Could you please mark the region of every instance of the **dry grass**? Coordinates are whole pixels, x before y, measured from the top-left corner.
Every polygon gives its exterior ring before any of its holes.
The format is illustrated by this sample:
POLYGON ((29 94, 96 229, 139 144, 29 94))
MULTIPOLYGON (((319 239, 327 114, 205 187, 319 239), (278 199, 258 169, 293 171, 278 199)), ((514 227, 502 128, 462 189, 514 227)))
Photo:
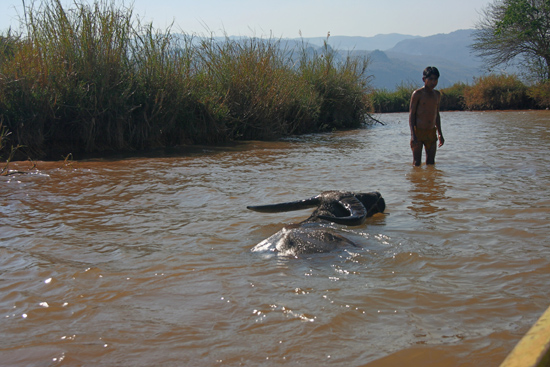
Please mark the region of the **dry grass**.
POLYGON ((527 94, 527 88, 515 75, 489 75, 482 77, 476 78, 473 86, 464 89, 464 97, 465 107, 470 110, 494 110, 517 109, 523 109, 532 107, 532 102, 527 94))

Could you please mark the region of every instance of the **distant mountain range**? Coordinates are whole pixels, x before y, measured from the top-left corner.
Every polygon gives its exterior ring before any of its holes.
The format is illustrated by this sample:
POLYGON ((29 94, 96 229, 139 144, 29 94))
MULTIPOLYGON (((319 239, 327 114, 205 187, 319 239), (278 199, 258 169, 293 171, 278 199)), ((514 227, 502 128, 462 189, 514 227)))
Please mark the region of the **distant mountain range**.
MULTIPOLYGON (((484 74, 482 60, 471 53, 469 46, 473 41, 473 29, 460 30, 447 34, 440 34, 424 37, 396 34, 379 35, 372 37, 358 37, 332 36, 327 39, 329 45, 343 54, 349 54, 370 57, 371 62, 367 72, 374 77, 371 84, 375 87, 393 90, 397 86, 403 84, 422 85, 422 71, 427 66, 436 66, 441 74, 438 88, 444 88, 450 86, 457 82, 472 83, 474 78, 484 74)), ((304 38, 312 46, 322 46, 327 38, 304 38)))
MULTIPOLYGON (((394 34, 380 34, 373 37, 363 37, 341 36, 330 36, 328 39, 329 43, 334 49, 347 51, 352 50, 386 50, 392 48, 400 42, 406 40, 422 38, 421 37, 392 33, 394 34)), ((323 46, 325 41, 327 41, 327 37, 314 37, 310 38, 303 38, 312 45, 323 46)), ((293 39, 297 41, 302 39, 293 39)))
MULTIPOLYGON (((361 37, 339 36, 283 39, 281 45, 286 48, 302 47, 306 46, 311 52, 315 51, 319 52, 325 42, 343 58, 349 55, 368 56, 370 61, 367 73, 373 76, 371 83, 372 87, 393 90, 401 84, 418 86, 422 86, 422 72, 426 66, 436 66, 441 73, 438 88, 448 87, 458 82, 472 83, 474 78, 485 74, 482 60, 471 53, 470 46, 473 42, 474 29, 464 29, 445 34, 438 34, 426 37, 398 34, 381 34, 371 37, 361 37)), ((230 36, 229 39, 237 41, 247 37, 240 37, 230 36)), ((223 43, 226 37, 214 37, 223 43)))

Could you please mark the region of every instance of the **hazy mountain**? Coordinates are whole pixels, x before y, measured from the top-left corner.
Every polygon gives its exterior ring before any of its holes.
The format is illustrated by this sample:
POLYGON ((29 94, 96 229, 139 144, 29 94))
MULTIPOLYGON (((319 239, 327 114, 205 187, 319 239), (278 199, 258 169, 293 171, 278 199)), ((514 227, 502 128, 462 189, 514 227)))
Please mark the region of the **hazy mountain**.
POLYGON ((397 43, 393 48, 386 50, 391 53, 398 53, 410 55, 425 56, 437 56, 460 63, 466 66, 480 67, 482 61, 471 54, 469 47, 473 42, 473 36, 474 30, 469 29, 467 30, 460 30, 447 34, 439 34, 431 36, 405 40, 397 43))
POLYGON ((371 62, 368 68, 368 73, 374 77, 371 83, 374 87, 392 90, 397 86, 401 84, 418 86, 419 87, 423 84, 422 79, 422 72, 426 66, 436 66, 439 70, 441 74, 439 81, 438 88, 443 88, 448 87, 458 82, 471 83, 474 77, 484 74, 481 68, 470 66, 439 56, 421 55, 410 55, 402 53, 395 53, 388 51, 374 51, 366 54, 370 57, 371 62))
MULTIPOLYGON (((393 33, 394 34, 381 34, 371 37, 349 36, 312 37, 285 39, 281 40, 283 45, 298 45, 307 44, 314 47, 323 47, 326 40, 332 48, 340 51, 361 50, 384 50, 392 48, 402 41, 420 38, 420 36, 416 36, 393 33)), ((232 41, 237 41, 250 38, 249 37, 235 36, 230 36, 226 37, 214 37, 215 40, 222 42, 228 39, 232 41)))
MULTIPOLYGON (((371 84, 377 88, 384 88, 392 90, 398 85, 405 84, 422 85, 422 71, 427 66, 437 66, 441 73, 439 88, 444 88, 459 82, 472 83, 474 77, 483 75, 482 61, 471 53, 469 46, 473 41, 473 29, 460 30, 447 34, 439 34, 427 37, 409 36, 400 34, 378 35, 374 37, 352 37, 330 36, 327 43, 343 55, 349 54, 361 56, 369 56, 371 61, 367 73, 373 76, 371 84)), ((304 38, 311 46, 322 46, 326 38, 304 38)))
POLYGON ((377 50, 353 51, 358 55, 369 55, 371 62, 367 71, 374 77, 371 84, 377 88, 385 88, 391 90, 401 84, 422 86, 422 71, 427 66, 436 66, 440 71, 441 75, 438 88, 448 87, 458 82, 471 83, 474 77, 483 75, 482 61, 471 53, 469 46, 473 41, 473 30, 459 30, 448 34, 438 34, 433 36, 408 38, 400 41, 394 46, 383 51, 377 50))
MULTIPOLYGON (((330 36, 328 39, 328 43, 334 48, 338 50, 385 50, 394 47, 401 41, 419 38, 419 36, 406 35, 393 33, 394 34, 381 34, 371 37, 334 36, 330 36)), ((327 37, 312 37, 303 39, 309 43, 309 44, 317 46, 323 46, 325 41, 327 41, 327 37)))
MULTIPOLYGON (((373 37, 359 37, 337 36, 304 38, 282 39, 281 46, 287 49, 302 48, 307 52, 313 54, 320 52, 326 40, 330 47, 337 51, 342 59, 349 55, 368 56, 371 62, 367 70, 368 74, 373 76, 371 84, 376 88, 383 88, 391 90, 402 84, 422 86, 422 71, 427 66, 436 66, 441 72, 439 88, 448 87, 458 82, 472 83, 474 78, 484 74, 481 60, 471 53, 469 46, 473 41, 474 30, 469 29, 425 37, 397 34, 377 35, 373 37)), ((238 41, 248 37, 237 37, 229 36, 230 41, 238 41)), ((226 37, 214 37, 222 43, 226 37)))

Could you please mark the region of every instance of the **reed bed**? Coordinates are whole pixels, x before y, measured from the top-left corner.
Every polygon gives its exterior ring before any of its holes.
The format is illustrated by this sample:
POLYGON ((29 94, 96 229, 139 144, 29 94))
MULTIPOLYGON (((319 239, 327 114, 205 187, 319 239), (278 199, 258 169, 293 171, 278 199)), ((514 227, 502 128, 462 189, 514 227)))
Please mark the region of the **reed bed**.
POLYGON ((376 113, 399 112, 405 112, 409 111, 410 99, 413 91, 419 87, 412 84, 401 83, 393 92, 386 89, 375 90, 370 94, 371 104, 371 111, 376 113))
POLYGON ((173 34, 170 28, 162 32, 147 24, 143 25, 134 15, 131 7, 103 0, 92 3, 75 2, 72 8, 64 8, 59 0, 50 0, 26 9, 27 16, 22 27, 27 31, 19 36, 9 32, 0 38, 0 119, 11 134, 6 136, 1 154, 6 157, 8 146, 23 146, 20 152, 32 158, 58 158, 71 153, 75 155, 148 149, 188 144, 216 144, 242 139, 275 139, 286 135, 355 127, 365 122, 368 117, 366 63, 365 59, 341 58, 338 53, 327 46, 320 52, 312 52, 308 47, 288 49, 280 40, 251 38, 239 40, 207 38, 173 34))
POLYGON ((458 82, 450 87, 441 89, 440 111, 459 111, 464 110, 466 106, 465 102, 464 97, 465 90, 470 87, 466 83, 458 82))

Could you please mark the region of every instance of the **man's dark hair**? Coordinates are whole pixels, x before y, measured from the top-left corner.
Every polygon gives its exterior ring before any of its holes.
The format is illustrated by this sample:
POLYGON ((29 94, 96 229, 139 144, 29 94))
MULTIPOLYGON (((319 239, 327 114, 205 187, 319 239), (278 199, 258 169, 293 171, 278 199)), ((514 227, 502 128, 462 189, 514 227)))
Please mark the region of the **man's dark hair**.
POLYGON ((424 78, 428 78, 433 75, 434 77, 435 75, 438 79, 440 76, 440 74, 437 68, 432 66, 429 66, 425 68, 423 72, 423 76, 424 78))

